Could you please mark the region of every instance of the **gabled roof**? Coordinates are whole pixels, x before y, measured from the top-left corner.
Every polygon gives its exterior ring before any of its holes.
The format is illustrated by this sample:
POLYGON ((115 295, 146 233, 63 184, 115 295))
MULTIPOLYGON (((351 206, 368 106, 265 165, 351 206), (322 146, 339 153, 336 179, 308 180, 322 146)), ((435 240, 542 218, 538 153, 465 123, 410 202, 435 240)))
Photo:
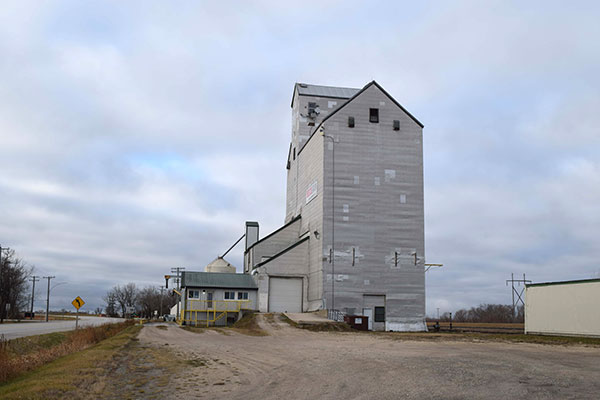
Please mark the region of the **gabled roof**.
POLYGON ((373 80, 356 93, 347 101, 325 117, 314 130, 311 134, 308 140, 305 141, 302 147, 298 152, 298 155, 314 135, 322 126, 326 121, 342 109, 370 87, 374 85, 381 90, 383 94, 387 96, 391 101, 403 111, 416 123, 422 128, 425 126, 415 117, 399 103, 384 89, 375 81, 373 80))
POLYGON ((246 274, 228 273, 215 273, 205 272, 183 271, 181 286, 184 287, 197 287, 243 289, 257 289, 257 286, 252 277, 246 274))
POLYGON ((263 242, 284 229, 290 225, 302 218, 301 214, 299 215, 298 215, 292 219, 290 221, 268 235, 259 240, 258 240, 246 249, 245 253, 257 244, 263 242))
POLYGON ((285 248, 269 258, 255 265, 253 268, 254 269, 258 268, 276 259, 280 256, 284 254, 293 249, 299 245, 310 239, 310 235, 309 235, 302 238, 285 248))
POLYGON ((296 83, 293 92, 291 105, 293 108, 293 103, 296 91, 297 91, 300 96, 312 96, 328 98, 334 98, 349 99, 361 90, 357 88, 351 88, 317 85, 301 83, 296 83))

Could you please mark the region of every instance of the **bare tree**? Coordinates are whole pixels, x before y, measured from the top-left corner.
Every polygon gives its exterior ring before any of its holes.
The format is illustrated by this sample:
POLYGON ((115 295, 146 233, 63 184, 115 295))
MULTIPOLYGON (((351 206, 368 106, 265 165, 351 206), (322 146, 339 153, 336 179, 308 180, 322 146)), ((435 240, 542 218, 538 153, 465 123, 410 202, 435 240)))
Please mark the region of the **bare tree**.
POLYGON ((114 317, 118 316, 117 307, 117 303, 114 291, 114 289, 111 289, 103 298, 103 299, 106 303, 106 314, 110 317, 114 317))
POLYGON ((160 293, 157 288, 152 286, 149 286, 141 290, 140 290, 138 298, 138 308, 140 312, 140 316, 147 318, 151 318, 155 310, 158 311, 160 306, 160 293))
MULTIPOLYGON (((469 310, 461 309, 455 312, 452 318, 453 321, 460 322, 472 322, 495 323, 503 323, 524 322, 524 310, 522 306, 518 308, 518 315, 514 317, 513 313, 512 306, 499 304, 482 304, 477 307, 473 307, 469 310)), ((444 321, 450 320, 450 316, 449 313, 444 313, 440 319, 444 321)))
POLYGON ((33 269, 32 267, 28 267, 21 259, 16 258, 15 252, 11 250, 0 255, 0 323, 6 318, 19 318, 21 310, 25 308, 27 304, 28 279, 33 269))
MULTIPOLYGON (((125 316, 127 313, 127 308, 131 307, 135 308, 138 295, 138 291, 134 283, 129 283, 123 286, 117 285, 110 290, 105 297, 105 300, 109 306, 109 301, 111 301, 113 305, 118 304, 121 310, 121 316, 125 316)), ((114 311, 116 312, 116 308, 114 311)))

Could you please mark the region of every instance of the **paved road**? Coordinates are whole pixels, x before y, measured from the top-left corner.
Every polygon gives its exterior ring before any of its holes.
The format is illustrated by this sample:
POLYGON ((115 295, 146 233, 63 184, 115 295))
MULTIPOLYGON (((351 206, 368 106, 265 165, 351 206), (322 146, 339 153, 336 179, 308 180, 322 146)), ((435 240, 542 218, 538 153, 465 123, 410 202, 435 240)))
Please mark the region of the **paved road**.
MULTIPOLYGON (((12 339, 22 337, 70 330, 75 329, 75 318, 72 321, 66 320, 43 322, 30 322, 16 323, 0 324, 0 335, 4 335, 4 339, 12 339)), ((125 320, 118 318, 95 317, 85 316, 79 316, 79 326, 91 326, 114 322, 121 322, 125 320)))

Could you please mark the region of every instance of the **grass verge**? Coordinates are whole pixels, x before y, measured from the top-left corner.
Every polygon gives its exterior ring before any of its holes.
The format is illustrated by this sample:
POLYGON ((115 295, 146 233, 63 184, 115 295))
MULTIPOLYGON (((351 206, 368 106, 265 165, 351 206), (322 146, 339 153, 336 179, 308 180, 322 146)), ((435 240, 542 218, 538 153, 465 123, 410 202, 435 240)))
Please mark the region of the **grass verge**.
POLYGON ((127 327, 118 334, 83 351, 74 353, 57 359, 32 371, 26 373, 0 386, 0 399, 51 399, 62 398, 69 392, 81 392, 75 398, 87 397, 80 390, 94 390, 89 383, 95 380, 98 375, 102 373, 103 369, 102 365, 109 360, 137 335, 142 326, 138 325, 127 327))
POLYGON ((134 321, 124 321, 126 322, 83 328, 78 330, 26 337, 7 341, 0 341, 0 383, 10 380, 25 372, 29 371, 60 357, 81 350, 112 336, 132 325, 134 321))

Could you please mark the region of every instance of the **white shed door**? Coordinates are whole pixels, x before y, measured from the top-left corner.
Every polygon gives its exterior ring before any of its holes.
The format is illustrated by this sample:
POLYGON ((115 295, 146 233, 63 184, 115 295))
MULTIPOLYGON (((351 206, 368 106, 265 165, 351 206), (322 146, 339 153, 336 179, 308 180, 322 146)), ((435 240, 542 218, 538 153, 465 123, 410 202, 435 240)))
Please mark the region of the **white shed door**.
POLYGON ((297 313, 302 312, 302 278, 273 278, 275 277, 269 279, 269 312, 292 312, 297 313))

